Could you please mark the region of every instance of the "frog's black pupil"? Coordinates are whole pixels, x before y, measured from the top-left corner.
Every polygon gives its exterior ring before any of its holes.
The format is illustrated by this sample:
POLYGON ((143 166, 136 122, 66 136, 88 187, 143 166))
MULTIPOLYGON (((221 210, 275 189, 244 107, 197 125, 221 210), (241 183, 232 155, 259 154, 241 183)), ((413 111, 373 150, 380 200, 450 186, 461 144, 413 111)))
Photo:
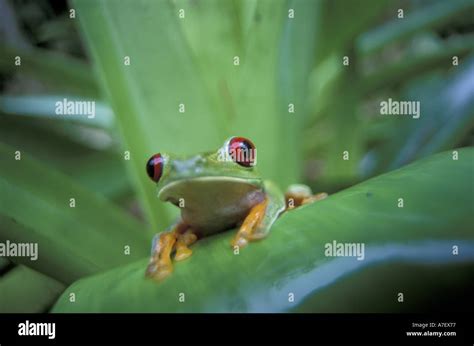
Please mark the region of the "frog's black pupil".
POLYGON ((148 160, 146 169, 147 171, 148 176, 153 180, 154 178, 154 169, 155 171, 154 163, 154 159, 152 156, 152 158, 148 160))

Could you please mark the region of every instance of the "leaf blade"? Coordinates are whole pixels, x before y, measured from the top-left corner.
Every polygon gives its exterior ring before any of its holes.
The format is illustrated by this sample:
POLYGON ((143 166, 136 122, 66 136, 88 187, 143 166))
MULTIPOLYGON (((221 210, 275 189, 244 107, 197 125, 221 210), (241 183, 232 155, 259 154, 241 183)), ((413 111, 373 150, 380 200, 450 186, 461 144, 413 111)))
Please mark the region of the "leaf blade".
POLYGON ((268 239, 250 246, 235 256, 229 247, 232 231, 202 240, 194 248, 193 258, 175 265, 175 271, 171 277, 159 284, 143 279, 146 259, 78 282, 65 290, 79 292, 86 297, 83 304, 68 305, 66 292, 54 307, 54 312, 101 311, 210 312, 219 311, 286 311, 302 304, 305 298, 314 297, 326 286, 367 265, 383 262, 394 263, 401 261, 447 264, 457 261, 472 263, 474 259, 474 235, 471 228, 474 212, 474 185, 472 181, 474 170, 474 148, 459 149, 460 160, 453 160, 449 152, 438 154, 370 180, 333 195, 322 201, 285 214, 276 223, 268 239), (365 242, 367 251, 366 255, 372 259, 367 264, 354 258, 344 258, 342 268, 338 259, 325 256, 325 244, 335 240, 342 242, 365 242), (454 242, 466 250, 460 257, 452 256, 450 245, 454 242), (288 301, 289 288, 299 291, 294 303, 288 301), (396 204, 402 190, 406 207, 398 208, 396 204), (186 304, 178 301, 179 292, 185 292, 186 304), (446 208, 455 203, 458 208, 446 208), (324 270, 335 265, 336 270, 324 270), (444 184, 448 178, 452 183, 444 184), (442 202, 437 196, 443 196, 442 202))
POLYGON ((24 266, 17 266, 0 279, 0 313, 37 313, 42 312, 53 304, 57 298, 65 288, 64 285, 55 280, 24 266))
POLYGON ((0 230, 0 240, 22 243, 38 243, 39 256, 37 261, 31 261, 27 258, 12 258, 15 262, 22 263, 63 282, 69 283, 80 277, 122 264, 141 257, 148 252, 148 236, 142 225, 112 205, 104 198, 83 188, 69 178, 31 159, 23 153, 20 160, 14 160, 16 150, 0 143, 0 184, 2 191, 0 202, 0 218, 2 226, 0 230), (132 247, 130 257, 124 254, 125 245, 132 247), (75 207, 69 207, 73 197, 75 207))

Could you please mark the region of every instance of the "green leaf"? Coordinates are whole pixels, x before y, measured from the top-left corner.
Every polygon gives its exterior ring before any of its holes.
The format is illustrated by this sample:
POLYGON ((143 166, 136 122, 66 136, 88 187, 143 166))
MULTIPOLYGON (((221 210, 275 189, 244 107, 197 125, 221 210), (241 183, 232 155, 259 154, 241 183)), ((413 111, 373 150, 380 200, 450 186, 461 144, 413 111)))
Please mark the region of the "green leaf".
POLYGON ((88 97, 97 97, 99 93, 98 88, 90 69, 85 63, 74 58, 63 56, 59 54, 40 49, 19 49, 8 45, 0 44, 0 71, 13 72, 21 73, 38 79, 47 82, 52 90, 59 90, 63 93, 69 92, 76 95, 80 95, 88 97), (21 57, 21 65, 15 65, 15 57, 21 57))
POLYGON ((324 288, 317 294, 307 298, 296 308, 290 312, 317 312, 341 313, 354 312, 385 313, 390 312, 435 313, 451 311, 470 311, 469 307, 474 303, 474 298, 470 293, 474 288, 474 283, 472 279, 474 274, 474 260, 469 262, 454 263, 438 265, 435 261, 431 263, 409 263, 402 261, 390 263, 380 263, 363 269, 359 272, 354 272, 335 283, 324 288), (404 297, 403 303, 398 301, 398 293, 403 293, 404 297))
MULTIPOLYGON (((433 267, 474 262, 474 236, 472 229, 474 210, 474 187, 472 179, 474 172, 474 148, 459 149, 459 160, 453 160, 450 152, 441 153, 419 161, 395 171, 374 178, 328 197, 324 200, 284 214, 275 224, 269 238, 250 245, 235 256, 229 244, 234 232, 227 232, 199 241, 193 248, 193 255, 189 260, 175 264, 175 273, 159 284, 144 278, 147 259, 76 282, 66 290, 53 309, 57 312, 139 311, 174 312, 249 311, 287 311, 318 300, 325 287, 330 287, 349 275, 377 264, 388 265, 381 275, 395 275, 400 286, 409 285, 413 275, 405 276, 403 272, 390 272, 390 265, 400 263, 421 264, 433 267), (364 243, 365 259, 360 261, 353 257, 325 257, 326 244, 334 242, 364 243), (82 298, 72 305, 68 300, 69 291, 82 298), (460 247, 459 255, 453 256, 452 245, 460 247), (288 292, 295 292, 294 303, 288 300, 288 292), (185 303, 179 302, 179 293, 185 293, 185 303), (399 198, 404 198, 404 208, 398 208, 399 198)), ((418 286, 428 295, 431 287, 420 279, 418 286)), ((393 306, 393 296, 386 296, 383 307, 393 306)), ((361 287, 357 295, 364 295, 365 289, 361 287)), ((345 286, 345 291, 350 292, 353 287, 345 286)), ((311 305, 304 305, 314 312, 311 305)), ((449 278, 440 277, 439 282, 449 278)))
POLYGON ((359 92, 363 95, 367 95, 379 91, 384 88, 393 88, 398 86, 415 77, 439 67, 448 66, 452 63, 452 59, 455 55, 462 61, 465 56, 473 51, 474 47, 474 37, 469 36, 465 38, 460 38, 452 40, 445 45, 441 45, 438 49, 421 54, 406 56, 403 60, 385 66, 363 78, 360 82, 359 92))
POLYGON ((5 258, 0 258, 0 273, 5 269, 3 268, 7 268, 10 264, 10 261, 5 258))
POLYGON ((354 181, 358 175, 358 163, 362 155, 364 143, 361 139, 363 138, 365 122, 361 118, 357 112, 359 101, 358 88, 353 88, 357 81, 355 65, 343 66, 339 55, 332 55, 322 64, 312 72, 316 77, 312 78, 311 93, 313 105, 313 117, 304 130, 305 149, 312 160, 320 160, 325 163, 319 169, 317 183, 321 186, 335 186, 341 182, 354 181), (350 156, 347 161, 342 158, 350 151, 350 156), (344 98, 344 102, 341 102, 341 94, 344 98), (321 78, 323 74, 327 75, 321 78))
POLYGON ((389 122, 391 136, 387 136, 387 130, 382 136, 390 139, 375 148, 374 152, 378 159, 378 165, 374 168, 376 172, 394 169, 420 158, 440 151, 455 148, 469 131, 474 128, 474 87, 471 82, 474 77, 474 55, 462 60, 460 65, 447 74, 429 75, 422 79, 407 85, 399 96, 401 100, 416 100, 420 102, 420 116, 417 120, 410 117, 403 119, 383 119, 389 122))
POLYGON ((423 30, 427 31, 431 29, 437 28, 451 22, 455 22, 460 16, 466 13, 472 13, 474 8, 474 2, 470 0, 453 0, 449 1, 440 1, 428 6, 425 6, 413 12, 405 10, 403 19, 396 18, 397 13, 394 8, 393 16, 395 19, 380 27, 361 35, 356 45, 358 50, 362 55, 367 54, 371 54, 396 41, 401 40, 423 30))
POLYGON ((0 241, 38 243, 39 258, 33 262, 29 258, 19 257, 10 258, 13 261, 22 263, 62 282, 69 283, 79 278, 99 271, 130 262, 147 254, 149 247, 147 234, 144 226, 97 194, 85 189, 69 178, 30 158, 23 152, 20 160, 15 160, 15 149, 2 144, 0 144, 0 218, 0 241), (130 255, 124 255, 125 246, 130 246, 130 255), (71 198, 75 198, 75 207, 71 207, 71 198))
POLYGON ((65 286, 57 281, 31 269, 24 266, 17 266, 0 279, 0 313, 30 313, 43 312, 53 304, 57 298, 64 290, 65 286))
POLYGON ((260 1, 223 1, 209 0, 198 2, 185 0, 176 2, 176 13, 183 8, 185 16, 179 23, 190 46, 192 55, 197 67, 197 71, 205 82, 206 90, 212 101, 213 110, 227 125, 221 131, 223 137, 234 135, 248 136, 256 143, 259 154, 259 172, 284 186, 300 178, 301 162, 298 133, 307 112, 305 102, 306 80, 313 61, 315 44, 313 40, 316 28, 310 16, 317 11, 317 3, 305 1, 264 0, 260 1), (300 20, 288 19, 288 8, 294 9, 300 20), (295 109, 294 115, 288 112, 288 106, 291 102, 295 109), (282 166, 278 162, 278 157, 285 157, 286 164, 282 166), (297 45, 304 40, 308 45, 297 45), (239 62, 235 63, 237 57, 239 62))
MULTIPOLYGON (((321 0, 319 1, 305 1, 310 2, 317 3, 319 7, 319 13, 309 13, 312 17, 312 21, 319 22, 318 35, 316 38, 318 54, 318 61, 322 61, 330 55, 334 53, 343 52, 347 55, 352 48, 356 37, 381 16, 380 12, 387 8, 390 2, 386 0, 353 0, 349 1, 343 0, 321 0), (328 35, 329 31, 333 34, 328 35)), ((338 54, 340 58, 342 54, 338 54)))
MULTIPOLYGON (((231 90, 236 111, 235 122, 232 123, 234 132, 252 139, 256 143, 258 154, 258 168, 263 176, 276 182, 282 187, 299 180, 301 174, 302 160, 299 149, 298 132, 305 117, 306 110, 302 99, 305 95, 304 84, 299 79, 299 74, 307 69, 307 61, 314 54, 311 43, 304 52, 294 52, 296 56, 284 57, 281 50, 288 49, 297 39, 305 40, 312 36, 312 28, 298 28, 289 24, 287 5, 285 1, 258 1, 256 7, 256 16, 249 29, 249 33, 243 51, 240 55, 240 65, 237 69, 236 85, 231 90), (297 57, 301 58, 299 66, 295 63, 290 65, 284 64, 297 57), (288 112, 290 102, 294 104, 294 113, 288 112), (281 157, 285 157, 285 164, 281 165, 281 157), (295 31, 289 32, 284 30, 289 30, 288 25, 295 31), (296 88, 290 91, 285 86, 296 88), (295 97, 298 92, 301 97, 295 97), (298 32, 301 36, 297 37, 298 32)), ((297 4, 302 16, 304 6, 297 4)), ((309 3, 306 8, 309 12, 312 7, 309 3)))
POLYGON ((114 198, 133 191, 125 168, 126 164, 121 154, 105 150, 94 150, 91 146, 98 147, 111 146, 111 140, 104 132, 89 132, 90 128, 86 128, 69 123, 64 123, 35 116, 31 117, 25 116, 12 116, 0 115, 1 122, 0 135, 3 143, 8 145, 18 151, 25 152, 36 159, 67 175, 89 189, 113 199, 114 198))

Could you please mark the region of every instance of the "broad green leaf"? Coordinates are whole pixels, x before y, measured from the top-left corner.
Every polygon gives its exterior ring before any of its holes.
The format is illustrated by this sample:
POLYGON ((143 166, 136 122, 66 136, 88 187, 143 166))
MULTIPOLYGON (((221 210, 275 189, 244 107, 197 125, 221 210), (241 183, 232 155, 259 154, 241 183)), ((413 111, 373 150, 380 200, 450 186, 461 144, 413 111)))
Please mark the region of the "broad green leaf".
POLYGON ((206 0, 197 2, 191 0, 179 0, 174 2, 173 12, 185 17, 179 19, 179 28, 183 33, 183 37, 189 46, 189 54, 195 64, 195 74, 199 75, 204 83, 206 93, 212 102, 213 111, 225 120, 223 131, 223 136, 230 135, 231 124, 236 115, 235 102, 235 94, 231 92, 239 76, 239 67, 234 66, 234 57, 238 56, 242 61, 245 54, 246 40, 244 25, 248 28, 254 21, 256 1, 253 2, 253 8, 248 9, 248 15, 239 12, 239 6, 250 5, 243 2, 233 1, 206 0), (239 14, 246 17, 245 21, 239 14))
POLYGON ((114 198, 129 194, 133 194, 131 183, 126 171, 123 158, 114 153, 102 152, 89 152, 76 160, 68 159, 62 161, 62 167, 65 173, 77 182, 91 190, 104 195, 109 198, 114 198))
POLYGON ((474 13, 474 2, 470 0, 451 0, 449 1, 439 1, 427 6, 422 7, 412 12, 405 9, 403 19, 397 17, 398 13, 398 9, 393 9, 393 20, 371 31, 362 34, 356 43, 357 49, 362 55, 374 53, 389 44, 407 37, 421 31, 427 31, 444 25, 451 22, 455 22, 462 14, 474 13))
POLYGON ((21 153, 21 160, 15 160, 15 149, 0 143, 0 225, 0 241, 38 243, 39 258, 35 261, 22 257, 15 257, 10 260, 26 265, 64 283, 69 283, 79 278, 106 269, 132 261, 145 255, 149 247, 146 227, 138 222, 94 192, 85 189, 66 176, 31 158, 25 153, 21 153), (126 246, 130 246, 130 255, 125 254, 126 246), (75 199, 72 205, 71 198, 75 199))
MULTIPOLYGON (((459 149, 459 160, 453 160, 450 152, 441 153, 372 179, 337 193, 324 200, 284 214, 275 224, 269 238, 250 245, 235 256, 229 244, 234 232, 227 232, 199 241, 193 248, 193 257, 175 265, 175 272, 166 280, 158 284, 143 277, 147 259, 78 281, 69 287, 54 307, 55 312, 153 311, 158 312, 265 311, 286 311, 300 307, 315 311, 319 297, 328 288, 352 274, 375 265, 387 265, 378 275, 395 275, 400 288, 411 285, 412 274, 405 276, 403 272, 392 272, 393 266, 404 263, 434 267, 469 264, 471 269, 474 261, 474 233, 472 227, 474 220, 474 148, 459 149), (330 257, 325 255, 326 244, 334 242, 364 243, 364 261, 353 257, 330 257), (72 305, 68 300, 69 291, 82 298, 72 305), (453 255, 453 245, 458 246, 459 255, 453 255), (185 303, 179 301, 180 293, 185 293, 185 303), (288 299, 290 291, 294 293, 294 303, 288 299), (399 198, 403 198, 404 207, 398 207, 399 198)), ((419 288, 430 294, 429 281, 418 280, 419 288)), ((388 295, 383 302, 385 307, 393 306, 394 297, 388 295)), ((359 284, 358 296, 364 296, 365 289, 359 284)), ((449 277, 439 277, 439 282, 449 281, 449 277)), ((346 292, 352 291, 354 287, 344 286, 346 292)), ((347 311, 358 310, 348 307, 347 311)), ((458 271, 462 276, 468 273, 458 271)))
POLYGON ((301 159, 298 134, 307 112, 305 101, 307 77, 313 63, 315 52, 315 43, 313 39, 317 28, 311 17, 317 13, 318 3, 305 1, 264 0, 258 1, 227 1, 209 0, 198 2, 184 0, 175 2, 176 12, 184 10, 180 23, 197 66, 197 71, 205 82, 207 92, 212 99, 213 111, 226 122, 221 135, 241 135, 249 137, 256 143, 259 154, 259 172, 284 186, 300 178, 301 159), (298 20, 289 17, 289 9, 295 10, 298 20), (279 164, 278 157, 285 157, 286 165, 279 164), (290 103, 294 105, 294 114, 288 111, 290 103), (306 45, 299 45, 303 40, 306 45))
POLYGON ((43 312, 50 307, 65 288, 65 286, 59 282, 27 267, 23 266, 18 266, 0 278, 0 313, 30 313, 43 312))
POLYGON ((313 118, 304 131, 305 148, 312 159, 322 160, 324 164, 321 169, 321 177, 317 178, 318 183, 326 186, 338 181, 352 181, 358 174, 357 166, 362 154, 364 142, 362 141, 365 122, 358 116, 357 109, 359 101, 358 89, 353 87, 358 81, 354 65, 345 66, 341 65, 341 56, 333 55, 323 64, 319 65, 312 73, 318 75, 320 71, 326 69, 331 70, 326 81, 318 78, 312 79, 311 92, 311 101, 313 105, 313 118), (344 102, 341 102, 341 94, 344 98, 344 102))
MULTIPOLYGON (((305 115, 304 105, 300 98, 290 96, 281 84, 290 80, 283 80, 282 69, 287 68, 288 78, 298 78, 299 69, 306 70, 304 54, 298 54, 302 59, 298 68, 295 64, 282 66, 285 62, 281 52, 289 46, 296 39, 304 40, 311 36, 311 29, 304 34, 305 28, 293 28, 303 34, 298 38, 295 32, 289 33, 289 37, 284 37, 284 31, 288 21, 288 7, 285 1, 258 1, 256 7, 256 16, 249 29, 249 33, 243 54, 240 58, 240 64, 237 68, 238 80, 235 86, 229 90, 234 98, 233 102, 236 110, 236 115, 233 129, 238 133, 255 141, 258 153, 258 167, 262 175, 277 182, 282 187, 300 179, 301 158, 297 136, 305 115), (294 113, 289 113, 289 102, 294 104, 294 113), (285 164, 281 165, 281 158, 285 158, 285 164)), ((300 85, 291 84, 287 87, 298 87, 291 92, 303 95, 305 91, 300 85)), ((311 57, 314 53, 309 44, 307 54, 311 57)))
POLYGON ((0 71, 7 72, 18 72, 38 79, 47 83, 51 90, 59 90, 63 93, 69 92, 76 95, 80 95, 97 98, 99 93, 98 88, 90 69, 85 63, 74 58, 65 56, 40 49, 20 49, 4 44, 0 44, 0 71), (15 64, 16 57, 21 57, 21 62, 20 66, 15 64))
POLYGON ((311 105, 308 101, 309 86, 309 77, 315 61, 319 43, 313 38, 320 32, 321 24, 317 18, 321 10, 321 3, 314 1, 294 0, 288 2, 288 17, 291 9, 295 18, 285 18, 278 50, 277 73, 276 83, 278 86, 275 92, 278 97, 270 102, 277 105, 279 112, 268 116, 268 122, 273 122, 275 117, 281 121, 279 133, 274 139, 274 163, 280 167, 272 167, 273 172, 279 172, 280 176, 275 173, 273 179, 278 179, 282 188, 286 188, 288 184, 301 180, 303 175, 303 142, 300 135, 311 112, 311 105), (285 165, 281 165, 278 156, 285 157, 285 165), (294 113, 289 113, 292 104, 294 113), (302 40, 306 44, 301 44, 302 40))

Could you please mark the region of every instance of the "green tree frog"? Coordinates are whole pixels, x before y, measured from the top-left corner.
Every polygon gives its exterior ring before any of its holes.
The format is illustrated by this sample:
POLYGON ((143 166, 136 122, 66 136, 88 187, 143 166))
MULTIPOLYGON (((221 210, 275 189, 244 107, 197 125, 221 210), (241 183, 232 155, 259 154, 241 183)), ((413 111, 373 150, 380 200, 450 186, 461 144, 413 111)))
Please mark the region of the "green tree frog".
POLYGON ((325 193, 313 195, 309 187, 299 184, 291 185, 285 195, 272 181, 263 180, 256 170, 257 156, 256 148, 251 140, 241 137, 231 137, 215 152, 202 153, 187 157, 179 157, 171 154, 161 153, 155 154, 147 161, 146 168, 148 176, 157 184, 158 196, 162 201, 169 202, 181 208, 181 216, 169 229, 156 235, 153 240, 151 257, 145 276, 160 280, 168 276, 173 270, 172 255, 177 262, 187 258, 193 253, 189 246, 201 238, 236 227, 240 227, 230 243, 233 248, 246 246, 249 242, 265 238, 268 234, 272 225, 279 215, 286 210, 327 197, 325 193))

